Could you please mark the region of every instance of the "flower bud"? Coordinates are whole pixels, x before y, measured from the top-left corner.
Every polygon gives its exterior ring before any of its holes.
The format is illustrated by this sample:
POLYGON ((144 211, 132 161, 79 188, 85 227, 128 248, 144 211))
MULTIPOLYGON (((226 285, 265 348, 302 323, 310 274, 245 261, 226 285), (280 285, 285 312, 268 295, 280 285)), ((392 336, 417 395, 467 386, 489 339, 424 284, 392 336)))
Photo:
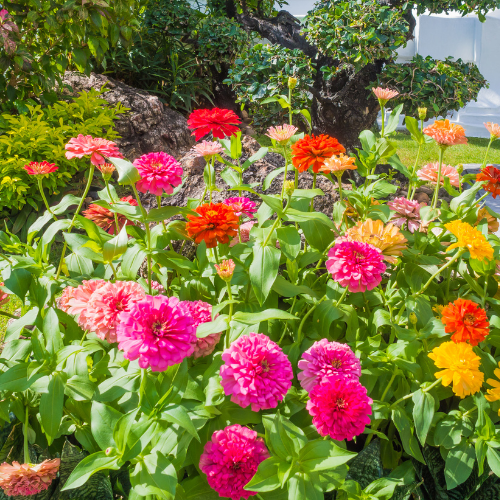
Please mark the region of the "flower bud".
POLYGON ((284 182, 284 192, 288 197, 292 196, 293 193, 295 188, 294 181, 292 180, 287 180, 285 181, 284 182))
POLYGON ((464 168, 463 164, 458 164, 456 167, 456 169, 459 175, 463 172, 464 168))
POLYGON ((427 115, 427 108, 425 107, 420 108, 419 106, 418 111, 418 115, 420 120, 425 120, 427 115))
POLYGON ((113 164, 109 163, 105 163, 103 164, 98 166, 99 170, 101 171, 102 175, 104 181, 107 182, 111 179, 112 175, 115 170, 115 166, 113 164))
POLYGON ((113 447, 108 447, 105 451, 106 456, 110 456, 116 454, 116 449, 113 447))
POLYGON ((229 283, 231 280, 235 269, 235 265, 233 260, 229 259, 230 260, 224 260, 219 264, 215 264, 214 266, 220 278, 229 283))
POLYGON ((412 311, 409 315, 409 320, 412 325, 416 325, 417 321, 417 317, 415 313, 413 312, 412 311))
POLYGON ((296 87, 298 79, 294 77, 289 77, 288 80, 288 87, 293 90, 296 87))

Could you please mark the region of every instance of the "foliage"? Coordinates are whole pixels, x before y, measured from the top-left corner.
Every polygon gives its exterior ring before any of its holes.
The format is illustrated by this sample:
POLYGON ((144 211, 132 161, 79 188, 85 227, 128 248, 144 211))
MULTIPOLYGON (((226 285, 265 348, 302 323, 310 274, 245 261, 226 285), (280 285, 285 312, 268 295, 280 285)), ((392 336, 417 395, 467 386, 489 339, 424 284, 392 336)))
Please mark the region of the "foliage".
POLYGON ((113 128, 114 120, 127 110, 119 103, 111 108, 100 96, 105 90, 103 87, 100 91, 93 89, 89 92, 82 92, 70 102, 61 101, 43 108, 39 105, 27 105, 28 113, 17 115, 4 113, 1 117, 3 133, 0 137, 0 156, 1 160, 0 175, 0 215, 5 215, 21 209, 27 204, 37 210, 42 207, 42 200, 35 180, 24 171, 23 167, 32 161, 43 161, 48 159, 59 167, 58 171, 45 182, 51 194, 57 194, 68 185, 69 181, 80 170, 84 168, 85 161, 67 161, 64 146, 70 138, 82 134, 87 135, 104 134, 107 139, 115 139, 117 135, 113 128))
POLYGON ((395 102, 404 104, 404 113, 413 116, 418 116, 417 107, 426 107, 429 119, 435 116, 444 116, 451 111, 457 111, 471 101, 476 100, 480 90, 488 85, 475 63, 465 63, 460 59, 453 61, 451 56, 444 61, 436 60, 429 56, 416 55, 410 63, 402 64, 394 63, 386 64, 383 71, 378 77, 378 85, 386 86, 398 90, 400 94, 395 102))

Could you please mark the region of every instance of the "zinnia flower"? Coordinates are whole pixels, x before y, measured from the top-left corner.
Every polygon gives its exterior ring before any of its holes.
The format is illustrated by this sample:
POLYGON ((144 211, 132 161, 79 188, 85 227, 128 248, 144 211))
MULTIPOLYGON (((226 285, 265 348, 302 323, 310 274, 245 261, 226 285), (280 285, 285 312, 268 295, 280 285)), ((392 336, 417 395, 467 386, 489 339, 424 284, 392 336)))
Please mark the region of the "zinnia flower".
POLYGON ((322 165, 326 159, 341 153, 345 153, 345 148, 335 138, 322 134, 318 136, 312 135, 307 135, 292 145, 292 151, 293 155, 292 162, 299 172, 303 172, 312 167, 314 173, 318 173, 322 165))
MULTIPOLYGON (((66 312, 72 315, 80 315, 84 314, 91 296, 99 288, 108 283, 104 280, 99 279, 95 280, 84 280, 81 285, 71 291, 66 292, 67 288, 73 288, 68 286, 63 292, 63 297, 65 294, 73 296, 67 298, 66 312)), ((64 306, 66 299, 62 302, 64 306)), ((84 317, 81 322, 85 322, 84 317)))
POLYGON ((194 239, 196 244, 202 243, 200 241, 205 241, 207 248, 212 248, 216 247, 217 243, 228 243, 230 239, 236 235, 239 224, 239 220, 231 207, 222 203, 213 204, 213 202, 199 206, 195 210, 200 216, 187 215, 188 221, 186 225, 186 230, 189 236, 194 239))
POLYGON ((249 221, 242 224, 239 229, 239 233, 232 239, 230 243, 230 247, 232 247, 239 243, 244 243, 249 242, 250 238, 249 234, 252 228, 256 223, 256 221, 249 221))
POLYGON ((471 345, 464 342, 456 343, 451 341, 446 342, 435 348, 428 354, 429 358, 433 360, 437 368, 444 369, 435 373, 436 378, 442 378, 442 385, 447 386, 453 383, 452 389, 454 393, 462 399, 467 396, 475 393, 479 391, 484 380, 484 375, 479 369, 481 358, 474 353, 471 345))
POLYGON ((223 152, 223 149, 220 143, 216 141, 202 141, 201 143, 194 145, 191 151, 193 155, 197 157, 204 157, 206 160, 214 156, 223 152))
POLYGON ((23 167, 29 175, 38 176, 47 175, 54 172, 59 168, 54 164, 46 161, 38 162, 33 161, 23 167))
MULTIPOLYGON (((426 165, 417 171, 417 177, 421 180, 428 182, 434 185, 437 185, 437 180, 439 164, 438 162, 434 162, 426 165)), ((451 185, 455 187, 460 187, 460 179, 459 174, 455 167, 449 165, 443 164, 441 170, 440 185, 444 185, 444 178, 448 177, 451 185)))
MULTIPOLYGON (((98 226, 110 234, 116 234, 116 226, 113 212, 106 208, 95 204, 90 204, 88 209, 82 212, 83 216, 92 221, 98 226)), ((134 223, 128 219, 125 215, 117 213, 116 215, 118 220, 119 230, 121 230, 124 225, 133 225, 134 223)), ((128 203, 132 206, 137 206, 138 204, 136 200, 131 196, 121 197, 120 202, 128 203)))
POLYGON ((351 440, 356 436, 361 434, 370 421, 372 399, 367 396, 366 388, 362 386, 358 380, 345 378, 328 377, 312 389, 309 400, 306 407, 313 418, 313 423, 321 436, 329 436, 336 440, 351 440))
MULTIPOLYGON (((67 313, 70 307, 69 301, 74 298, 74 296, 76 289, 75 287, 67 286, 63 291, 60 297, 56 299, 56 303, 58 308, 67 313)), ((1 305, 1 300, 0 303, 1 305)))
POLYGON ((493 138, 497 138, 496 139, 500 138, 500 125, 492 122, 486 122, 488 123, 484 123, 484 125, 490 134, 492 139, 493 138))
POLYGON ((187 121, 189 129, 193 130, 192 134, 197 141, 211 132, 214 138, 222 139, 227 136, 236 135, 239 130, 238 126, 241 122, 238 116, 231 110, 214 108, 212 109, 201 109, 193 111, 190 115, 187 121))
POLYGON ((389 100, 399 95, 399 92, 388 88, 384 88, 386 89, 379 87, 375 88, 372 88, 373 93, 374 93, 381 103, 381 105, 385 105, 389 100))
POLYGON ((483 261, 484 259, 491 260, 493 259, 493 249, 481 232, 474 228, 469 224, 456 219, 455 221, 445 224, 445 228, 453 234, 457 238, 457 242, 449 246, 447 250, 448 251, 458 247, 463 248, 469 251, 471 258, 483 261))
POLYGON ((118 348, 124 352, 124 358, 131 360, 139 359, 139 366, 144 369, 150 367, 152 371, 165 371, 168 367, 181 363, 183 359, 191 355, 197 340, 194 322, 187 307, 180 302, 177 297, 155 296, 146 296, 145 298, 133 303, 130 309, 120 313, 117 329, 118 348))
POLYGON ((154 280, 152 280, 151 283, 151 288, 157 292, 156 295, 160 295, 165 293, 165 287, 160 283, 154 280))
POLYGON ((103 164, 97 166, 97 167, 100 171, 102 174, 102 176, 105 181, 109 181, 110 180, 113 173, 116 169, 114 165, 110 163, 105 163, 103 164))
POLYGON ((450 123, 448 119, 443 120, 437 120, 432 124, 423 129, 423 133, 434 139, 439 144, 442 146, 451 146, 461 144, 467 144, 467 139, 465 136, 465 131, 463 127, 456 124, 450 123))
POLYGON ((257 471, 259 464, 270 456, 262 438, 258 437, 257 432, 237 424, 235 424, 215 432, 212 436, 211 440, 206 443, 199 465, 200 469, 207 477, 208 484, 222 497, 234 500, 246 499, 257 493, 243 489, 246 485, 251 480, 257 471))
POLYGON ((356 158, 345 155, 341 153, 341 154, 337 156, 333 156, 329 158, 325 159, 324 163, 320 166, 319 171, 323 173, 332 173, 338 176, 342 174, 346 170, 354 170, 358 168, 355 164, 356 158))
POLYGON ((234 261, 231 259, 227 260, 223 260, 220 264, 213 264, 220 278, 227 282, 230 282, 234 273, 235 265, 234 261))
POLYGON ((297 132, 298 128, 292 125, 284 124, 285 125, 274 127, 268 128, 266 136, 267 136, 274 140, 283 145, 287 144, 291 137, 297 132))
POLYGON ((375 288, 382 281, 382 274, 386 269, 380 249, 377 248, 370 244, 356 241, 346 241, 337 244, 329 250, 326 266, 327 270, 332 274, 332 278, 336 281, 343 287, 347 287, 350 292, 362 292, 375 288))
POLYGON ((142 156, 133 162, 139 173, 142 178, 136 183, 137 190, 143 193, 149 192, 157 196, 161 196, 164 192, 168 194, 173 194, 173 188, 182 184, 182 179, 183 169, 174 157, 163 152, 154 152, 142 156))
MULTIPOLYGON (((490 402, 492 402, 500 400, 500 381, 490 378, 486 380, 486 383, 492 386, 493 388, 487 390, 487 394, 485 394, 485 398, 490 402)), ((494 375, 500 380, 500 369, 494 369, 494 375)), ((500 408, 498 413, 500 417, 500 408)), ((500 362, 499 365, 500 367, 500 362)))
POLYGON ((479 307, 479 305, 469 300, 459 298, 443 308, 441 321, 445 326, 445 333, 452 333, 451 340, 457 343, 462 342, 469 342, 472 346, 476 346, 480 342, 484 341, 489 332, 489 322, 485 310, 479 307))
POLYGON ((60 458, 49 460, 45 460, 38 464, 21 464, 15 461, 11 465, 5 462, 0 465, 0 486, 7 496, 20 496, 27 497, 48 489, 53 480, 56 478, 60 463, 60 458))
POLYGON ((396 212, 393 216, 391 220, 397 227, 402 227, 406 224, 407 229, 412 233, 420 228, 421 223, 420 214, 420 209, 428 204, 424 203, 420 203, 414 200, 408 200, 403 197, 399 197, 387 203, 388 206, 391 210, 396 212))
POLYGON ((114 142, 101 138, 94 138, 89 135, 85 136, 81 134, 76 138, 71 138, 65 146, 66 152, 66 158, 69 160, 75 158, 81 158, 85 156, 90 156, 91 163, 96 166, 101 165, 106 163, 105 157, 110 158, 123 158, 123 155, 119 151, 117 146, 114 142))
POLYGON ((291 363, 278 345, 263 334, 257 333, 250 333, 239 338, 227 349, 222 353, 222 359, 225 363, 220 369, 221 383, 226 395, 231 395, 231 401, 244 408, 251 404, 252 411, 274 408, 281 402, 291 386, 293 375, 291 363))
POLYGON ((310 348, 303 353, 302 358, 298 363, 298 367, 301 371, 298 375, 298 379, 302 387, 309 392, 324 379, 330 377, 358 380, 361 375, 361 365, 359 360, 348 345, 336 342, 330 342, 326 339, 322 339, 313 344, 310 348))
POLYGON ((381 220, 373 220, 369 218, 365 221, 358 221, 356 225, 345 232, 345 236, 348 241, 356 241, 370 244, 380 249, 384 260, 392 264, 397 263, 397 256, 402 256, 402 251, 407 248, 407 240, 396 225, 390 223, 385 226, 381 220))
POLYGON ((486 183, 483 187, 485 190, 492 193, 493 198, 496 198, 500 193, 500 170, 492 165, 488 165, 479 172, 476 176, 476 181, 479 182, 485 181, 486 183))
MULTIPOLYGON (((0 306, 5 304, 9 302, 10 301, 10 297, 8 293, 3 292, 1 288, 0 289, 0 306)), ((0 282, 0 287, 3 287, 5 283, 1 282, 0 282)))
POLYGON ((486 208, 482 208, 478 210, 478 214, 476 222, 475 221, 474 226, 476 226, 484 219, 486 219, 488 226, 488 233, 496 233, 500 226, 498 219, 491 215, 486 208))
MULTIPOLYGON (((206 302, 200 301, 183 301, 182 303, 187 309, 194 322, 195 331, 200 324, 212 321, 212 306, 206 302)), ((221 332, 211 334, 203 338, 197 338, 194 348, 193 357, 195 358, 204 357, 210 355, 214 350, 221 337, 221 332)))
POLYGON ((226 199, 223 203, 233 209, 236 216, 240 217, 245 215, 250 218, 253 218, 255 213, 257 212, 256 203, 248 198, 244 197, 234 197, 226 199))
POLYGON ((84 313, 80 314, 79 323, 82 328, 94 332, 100 338, 114 344, 117 340, 117 327, 122 320, 119 316, 122 312, 126 312, 130 311, 134 303, 145 298, 145 293, 142 288, 138 283, 125 281, 117 281, 116 283, 108 282, 95 290, 90 297, 84 313))

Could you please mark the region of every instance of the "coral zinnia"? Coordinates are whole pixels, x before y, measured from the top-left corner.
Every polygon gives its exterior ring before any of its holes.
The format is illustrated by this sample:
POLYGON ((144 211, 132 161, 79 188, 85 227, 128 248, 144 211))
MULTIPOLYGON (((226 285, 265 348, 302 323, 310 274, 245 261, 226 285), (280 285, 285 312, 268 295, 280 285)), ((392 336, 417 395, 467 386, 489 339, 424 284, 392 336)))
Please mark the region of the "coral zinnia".
POLYGON ((448 119, 443 120, 437 120, 432 124, 423 129, 423 133, 434 139, 439 144, 442 146, 451 146, 461 144, 467 144, 467 139, 465 136, 465 131, 463 127, 454 123, 450 123, 448 119))
POLYGON ((499 139, 500 137, 500 125, 492 122, 486 122, 488 123, 483 123, 486 128, 490 134, 491 138, 494 138, 499 139))
POLYGON ((397 227, 402 227, 406 224, 407 229, 412 233, 420 228, 421 223, 420 214, 420 209, 428 204, 424 203, 420 203, 414 200, 408 200, 403 197, 399 197, 387 203, 388 206, 391 210, 396 212, 391 220, 397 227))
POLYGON ((186 225, 186 230, 189 236, 194 239, 196 244, 202 243, 200 241, 205 241, 207 248, 212 248, 216 247, 217 243, 228 243, 230 238, 236 236, 239 223, 239 220, 232 208, 222 203, 213 204, 209 203, 198 206, 195 210, 200 216, 187 215, 188 221, 186 225))
POLYGON ((428 355, 434 362, 437 367, 444 370, 435 373, 436 378, 442 378, 442 385, 447 386, 453 383, 452 389, 454 393, 462 399, 467 396, 475 393, 479 391, 484 380, 484 375, 479 369, 481 359, 473 351, 472 346, 464 342, 457 343, 450 341, 442 344, 434 349, 428 355))
POLYGON ((23 167, 29 175, 40 176, 47 175, 58 170, 58 168, 55 164, 45 161, 40 162, 31 162, 23 167))
MULTIPOLYGON (((71 291, 66 292, 67 288, 72 288, 68 286, 63 292, 63 297, 67 292, 67 295, 73 295, 62 301, 67 303, 66 310, 69 314, 83 316, 91 296, 99 288, 107 283, 105 280, 98 279, 94 280, 84 280, 81 285, 71 291)), ((80 321, 85 322, 84 316, 80 321)))
POLYGON ((134 161, 134 165, 142 178, 136 184, 137 190, 143 193, 149 192, 157 196, 161 196, 164 192, 168 194, 173 194, 173 188, 179 186, 182 182, 183 169, 174 157, 163 152, 154 152, 142 156, 134 161))
MULTIPOLYGON (((439 164, 438 162, 434 162, 426 165, 417 171, 417 175, 419 179, 430 183, 436 185, 437 181, 439 164)), ((452 186, 459 187, 460 183, 459 174, 455 167, 449 165, 443 164, 441 170, 440 185, 444 185, 444 178, 447 176, 452 186)))
POLYGON ((193 130, 192 134, 197 141, 211 132, 214 138, 222 139, 227 136, 236 135, 239 130, 238 126, 241 122, 238 116, 231 110, 216 108, 211 109, 201 109, 193 111, 190 115, 187 121, 189 129, 193 130))
POLYGON ((321 436, 329 435, 333 440, 351 440, 364 431, 366 425, 370 425, 370 420, 372 399, 367 396, 366 388, 362 386, 358 380, 334 377, 327 377, 320 384, 315 386, 312 390, 306 407, 313 418, 313 423, 321 436))
POLYGON ((307 135, 292 145, 292 151, 293 155, 292 162, 299 172, 303 172, 312 167, 314 173, 318 173, 325 159, 341 153, 345 153, 345 149, 335 138, 322 134, 318 136, 313 135, 307 135))
MULTIPOLYGON (((110 234, 115 234, 116 230, 116 226, 114 216, 114 214, 108 209, 92 203, 87 209, 81 213, 88 219, 92 221, 98 226, 110 234)), ((125 224, 132 226, 133 222, 127 219, 125 215, 121 214, 116 214, 120 231, 125 224)), ((131 196, 121 197, 120 201, 134 206, 138 205, 137 201, 131 196)))
POLYGON ((56 299, 56 304, 59 309, 65 312, 68 312, 70 305, 69 303, 70 299, 74 298, 74 293, 75 295, 76 288, 69 286, 67 286, 63 291, 60 297, 56 299))
POLYGON ((389 100, 399 95, 399 92, 388 88, 384 88, 379 87, 375 88, 372 88, 373 93, 374 93, 381 103, 381 105, 385 105, 389 100))
POLYGON ((463 248, 469 251, 471 258, 483 261, 484 259, 491 260, 493 259, 493 249, 483 234, 469 224, 456 219, 455 221, 445 224, 445 228, 453 234, 457 238, 457 242, 449 246, 447 250, 448 251, 458 247, 463 248))
POLYGON ((232 247, 239 243, 245 243, 249 241, 250 240, 250 236, 249 234, 252 228, 257 222, 255 221, 249 221, 242 224, 239 229, 239 233, 236 237, 232 239, 230 243, 230 247, 232 247))
POLYGON ((345 241, 337 244, 329 250, 326 266, 327 270, 332 274, 332 278, 336 281, 343 287, 347 287, 350 292, 363 292, 375 288, 382 281, 382 274, 386 269, 380 249, 370 244, 356 241, 345 241))
POLYGON ((236 216, 240 217, 244 215, 250 218, 254 218, 254 213, 257 212, 256 203, 246 197, 232 197, 234 198, 229 198, 223 201, 223 203, 233 209, 236 216))
POLYGON ((285 125, 273 127, 268 128, 266 135, 272 139, 283 145, 287 144, 290 139, 294 135, 298 128, 292 125, 286 124, 285 125))
POLYGON ((480 342, 484 341, 489 332, 489 322, 485 310, 479 307, 479 305, 469 300, 459 298, 443 308, 441 320, 445 326, 445 333, 453 333, 451 340, 457 343, 469 341, 472 346, 476 346, 480 342))
POLYGON ((220 278, 227 282, 230 282, 234 273, 235 265, 234 261, 231 259, 227 260, 223 260, 220 264, 214 264, 216 271, 220 278))
POLYGON ((127 312, 131 310, 133 303, 143 299, 145 294, 142 288, 138 283, 125 281, 118 281, 114 283, 109 282, 96 289, 92 294, 85 309, 84 313, 80 314, 79 323, 82 328, 95 332, 98 337, 111 343, 117 342, 117 326, 122 320, 118 317, 123 311, 127 312))
POLYGON ((164 371, 170 366, 176 365, 193 353, 197 338, 193 320, 188 310, 176 297, 156 296, 147 296, 143 299, 133 303, 130 309, 120 314, 116 332, 120 350, 124 351, 124 358, 131 360, 139 359, 139 366, 144 369, 150 367, 152 371, 164 371))
MULTIPOLYGON (((487 389, 487 394, 485 394, 485 398, 489 401, 492 402, 500 400, 500 382, 498 379, 500 379, 500 369, 496 368, 494 371, 494 375, 497 377, 497 380, 489 378, 485 382, 494 388, 487 389)), ((498 413, 500 417, 500 408, 498 413)), ((500 362, 499 365, 500 367, 500 362)))
POLYGON ((91 164, 98 166, 106 163, 105 157, 110 158, 123 158, 123 155, 119 151, 117 146, 114 142, 101 138, 94 138, 89 135, 85 136, 81 134, 76 138, 71 138, 65 146, 66 152, 66 158, 69 160, 76 157, 81 158, 85 156, 90 156, 91 164))
MULTIPOLYGON (((212 306, 204 301, 184 301, 180 303, 186 307, 193 320, 195 331, 199 325, 203 323, 212 321, 212 306)), ((203 338, 197 338, 194 348, 193 357, 195 358, 204 357, 210 355, 214 350, 221 337, 221 332, 211 334, 203 338)))
POLYGON ((500 170, 492 165, 488 165, 481 170, 476 176, 476 181, 480 182, 484 181, 488 183, 482 187, 487 191, 492 193, 493 198, 496 198, 500 193, 500 170))
POLYGON ((234 424, 222 430, 215 431, 210 441, 206 443, 203 453, 200 458, 199 466, 201 471, 207 475, 208 484, 222 497, 234 500, 247 499, 256 493, 244 489, 245 485, 251 480, 257 471, 259 464, 270 456, 262 438, 258 437, 257 432, 249 429, 238 424, 234 424))
POLYGON ((223 152, 223 149, 220 143, 216 141, 203 141, 200 143, 195 145, 191 150, 192 154, 197 157, 202 157, 206 159, 206 160, 214 156, 223 152))
POLYGON ((251 404, 252 411, 275 408, 290 389, 293 377, 293 373, 291 363, 278 345, 263 334, 257 333, 251 333, 241 337, 232 344, 230 348, 225 350, 222 355, 222 360, 226 363, 220 368, 221 382, 226 395, 231 395, 231 401, 244 408, 251 404))
POLYGON ((53 480, 56 478, 60 463, 60 458, 49 460, 45 460, 38 464, 21 464, 15 461, 11 465, 5 462, 0 465, 0 486, 7 496, 20 496, 27 497, 48 489, 53 480))
POLYGON ((310 348, 303 353, 302 358, 298 363, 298 368, 303 371, 298 374, 298 379, 302 387, 309 392, 325 378, 334 376, 347 379, 353 379, 358 380, 361 375, 361 365, 359 360, 348 345, 335 342, 330 342, 326 339, 322 339, 313 344, 310 348))
POLYGON ((356 225, 345 232, 345 236, 348 241, 357 241, 370 244, 380 249, 382 253, 384 260, 393 264, 397 262, 397 256, 402 256, 402 251, 407 248, 407 240, 396 225, 390 223, 384 226, 382 220, 373 220, 369 218, 365 221, 358 221, 356 225))
POLYGON ((323 173, 332 173, 338 176, 342 174, 346 170, 354 170, 358 168, 355 164, 356 158, 345 155, 341 153, 341 154, 337 156, 333 156, 329 158, 325 159, 324 163, 320 166, 319 171, 323 173))

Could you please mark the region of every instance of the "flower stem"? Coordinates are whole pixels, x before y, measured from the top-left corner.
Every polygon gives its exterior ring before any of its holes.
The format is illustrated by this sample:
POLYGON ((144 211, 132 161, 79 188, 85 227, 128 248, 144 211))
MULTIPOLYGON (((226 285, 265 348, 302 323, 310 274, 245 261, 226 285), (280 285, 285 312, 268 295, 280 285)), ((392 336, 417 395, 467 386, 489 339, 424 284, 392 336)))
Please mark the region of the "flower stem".
POLYGON ((346 287, 343 292, 341 296, 337 302, 336 305, 336 307, 339 307, 344 300, 346 296, 348 291, 348 287, 346 287))
POLYGON ((421 144, 419 144, 416 158, 411 174, 410 182, 409 183, 408 190, 407 199, 411 201, 413 200, 414 193, 413 186, 413 179, 415 175, 418 164, 420 154, 421 150, 421 144))
POLYGON ((481 166, 481 170, 482 169, 486 166, 487 162, 488 152, 489 154, 490 147, 492 143, 496 138, 495 136, 491 136, 487 148, 485 155, 484 160, 481 166))
POLYGON ((278 215, 270 231, 262 245, 262 247, 265 247, 267 244, 273 232, 280 220, 280 218, 278 215))
POLYGON ((283 152, 285 160, 285 169, 284 173, 283 182, 281 193, 281 200, 283 200, 284 194, 285 181, 287 180, 287 173, 288 163, 287 156, 286 147, 287 146, 283 145, 283 152))
POLYGON ((203 202, 206 195, 207 189, 207 185, 204 190, 203 194, 197 205, 198 208, 203 202))
POLYGON ((143 222, 145 227, 147 240, 147 262, 148 284, 149 294, 152 295, 152 284, 151 282, 152 278, 151 249, 151 235, 150 230, 149 223, 146 222, 147 217, 147 213, 143 206, 136 188, 135 184, 131 185, 138 203, 139 208, 141 212, 143 218, 143 222))
POLYGON ((26 405, 25 416, 25 422, 23 427, 24 433, 24 463, 26 464, 31 463, 29 451, 28 435, 29 425, 29 407, 30 406, 26 405))
MULTIPOLYGON (((113 212, 115 224, 116 232, 117 235, 120 231, 117 213, 115 212, 113 212)), ((112 205, 113 202, 114 204, 113 196, 112 198, 111 192, 109 188, 109 184, 108 181, 105 181, 106 189, 112 205)))
MULTIPOLYGON (((423 393, 426 393, 436 386, 442 381, 442 377, 433 382, 430 386, 429 386, 423 389, 422 390, 423 393)), ((401 398, 391 405, 391 408, 395 407, 399 403, 412 397, 416 391, 415 392, 408 394, 401 398)))
POLYGON ((37 176, 38 185, 40 193, 44 202, 45 206, 47 210, 53 217, 56 222, 58 220, 56 216, 52 211, 45 196, 42 183, 42 180, 40 176, 37 176))
MULTIPOLYGON (((89 191, 93 178, 95 167, 91 162, 87 184, 76 211, 73 217, 67 232, 71 233, 76 221, 77 216, 82 208, 84 201, 89 191)), ((65 241, 62 252, 57 271, 55 279, 57 280, 59 279, 67 247, 67 242, 65 241)))
MULTIPOLYGON (((159 195, 155 198, 157 198, 157 204, 159 210, 161 207, 161 196, 159 195)), ((163 228, 166 233, 167 230, 166 225, 164 219, 162 222, 163 228)))
POLYGON ((439 189, 440 189, 441 178, 441 174, 443 162, 444 151, 445 147, 442 145, 440 145, 439 150, 439 165, 438 170, 437 181, 433 197, 432 205, 432 209, 435 209, 437 205, 439 189))
POLYGON ((299 346, 301 345, 303 338, 302 333, 303 327, 307 319, 314 311, 322 301, 326 299, 326 295, 325 295, 305 314, 301 321, 297 334, 297 342, 299 346))
POLYGON ((0 315, 6 316, 6 317, 14 319, 19 319, 19 316, 14 315, 5 311, 0 311, 0 315))
POLYGON ((385 105, 380 102, 380 99, 379 101, 381 109, 381 137, 384 137, 385 123, 385 105))
MULTIPOLYGON (((318 174, 313 172, 313 182, 312 187, 313 191, 316 187, 317 175, 318 174)), ((309 212, 313 212, 314 208, 314 197, 312 197, 311 200, 310 205, 309 212)))
MULTIPOLYGON (((233 302, 232 304, 233 297, 232 295, 230 281, 225 284, 227 285, 228 297, 231 302, 229 305, 229 315, 228 326, 229 324, 230 325, 231 321, 233 313, 233 302)), ((226 348, 230 348, 230 334, 231 328, 229 326, 228 330, 227 329, 225 340, 225 344, 226 348)))

